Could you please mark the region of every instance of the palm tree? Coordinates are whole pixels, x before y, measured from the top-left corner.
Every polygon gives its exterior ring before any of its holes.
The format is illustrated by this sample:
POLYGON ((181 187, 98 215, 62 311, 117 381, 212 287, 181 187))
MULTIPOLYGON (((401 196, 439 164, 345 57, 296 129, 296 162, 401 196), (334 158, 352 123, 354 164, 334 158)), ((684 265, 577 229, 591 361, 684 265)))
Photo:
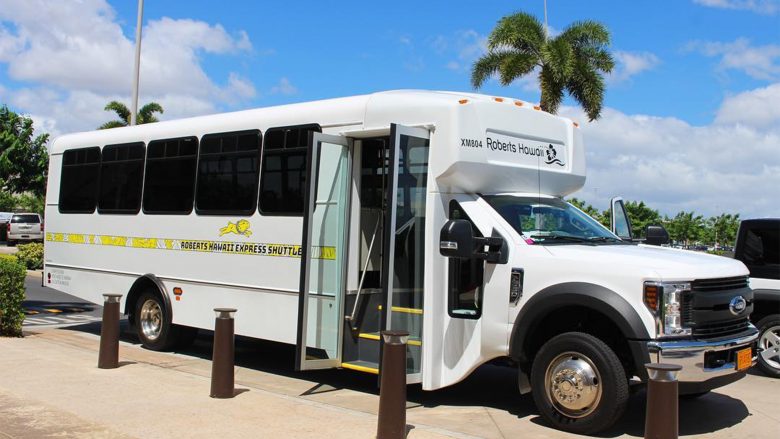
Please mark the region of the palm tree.
MULTIPOLYGON (((113 111, 119 116, 119 120, 113 120, 105 123, 98 128, 100 129, 104 129, 128 126, 130 123, 130 118, 131 112, 123 103, 116 101, 110 101, 103 110, 108 111, 113 111)), ((155 102, 150 102, 142 107, 138 112, 137 117, 137 124, 143 124, 157 122, 159 121, 154 115, 154 113, 164 113, 163 107, 155 102)))
POLYGON ((522 11, 502 18, 488 37, 488 52, 474 63, 472 70, 472 85, 478 89, 490 77, 498 73, 501 85, 508 85, 518 78, 538 70, 538 78, 541 89, 540 105, 542 110, 555 114, 564 98, 564 92, 568 92, 584 109, 591 121, 600 117, 605 89, 602 73, 610 73, 614 67, 614 61, 606 47, 610 42, 609 32, 603 24, 588 20, 573 23, 560 34, 552 38, 548 38, 543 25, 533 16, 522 11))

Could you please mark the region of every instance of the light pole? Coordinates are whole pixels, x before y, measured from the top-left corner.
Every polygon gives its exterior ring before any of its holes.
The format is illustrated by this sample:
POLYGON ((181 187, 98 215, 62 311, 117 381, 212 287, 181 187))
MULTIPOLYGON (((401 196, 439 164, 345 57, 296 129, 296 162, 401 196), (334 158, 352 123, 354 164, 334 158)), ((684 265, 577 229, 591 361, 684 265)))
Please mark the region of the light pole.
POLYGON ((136 125, 136 120, 138 109, 138 102, 140 66, 141 43, 143 10, 144 0, 138 0, 138 9, 135 48, 135 54, 134 77, 133 90, 132 105, 130 117, 130 125, 136 125))

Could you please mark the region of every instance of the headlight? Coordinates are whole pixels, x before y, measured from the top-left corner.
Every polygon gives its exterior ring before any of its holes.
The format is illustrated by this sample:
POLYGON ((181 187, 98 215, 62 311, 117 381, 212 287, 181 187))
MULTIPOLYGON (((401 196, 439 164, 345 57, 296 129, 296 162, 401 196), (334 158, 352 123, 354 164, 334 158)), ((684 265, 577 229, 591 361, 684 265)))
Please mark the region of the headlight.
POLYGON ((689 282, 645 282, 643 298, 645 304, 654 315, 656 319, 658 334, 660 336, 684 336, 691 335, 691 329, 683 327, 682 315, 683 299, 684 295, 689 293, 691 289, 689 282))

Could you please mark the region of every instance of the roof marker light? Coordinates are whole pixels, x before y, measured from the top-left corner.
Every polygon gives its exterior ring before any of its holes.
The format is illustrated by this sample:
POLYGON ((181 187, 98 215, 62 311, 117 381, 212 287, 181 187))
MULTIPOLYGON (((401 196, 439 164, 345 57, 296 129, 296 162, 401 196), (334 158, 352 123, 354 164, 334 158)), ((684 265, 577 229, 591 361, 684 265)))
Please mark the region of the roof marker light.
POLYGON ((461 104, 465 104, 469 102, 468 99, 462 99, 458 101, 460 105, 461 104))
POLYGON ((579 123, 575 122, 577 121, 572 121, 572 122, 575 127, 579 127, 579 123))
POLYGON ((514 101, 514 104, 517 106, 522 107, 524 105, 523 102, 519 101, 514 101))
POLYGON ((502 98, 498 97, 494 97, 494 100, 497 102, 502 102, 505 100, 502 98))
POLYGON ((534 108, 533 106, 534 110, 541 110, 541 107, 539 106, 534 106, 534 108))

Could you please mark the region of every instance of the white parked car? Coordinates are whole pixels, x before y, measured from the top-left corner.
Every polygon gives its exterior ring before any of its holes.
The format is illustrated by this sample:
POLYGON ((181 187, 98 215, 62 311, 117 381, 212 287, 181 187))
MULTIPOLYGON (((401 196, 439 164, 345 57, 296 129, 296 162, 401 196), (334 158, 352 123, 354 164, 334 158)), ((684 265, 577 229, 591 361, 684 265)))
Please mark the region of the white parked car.
POLYGON ((7 245, 12 246, 21 241, 43 241, 43 223, 39 214, 35 213, 20 213, 12 215, 10 222, 7 225, 7 245))

